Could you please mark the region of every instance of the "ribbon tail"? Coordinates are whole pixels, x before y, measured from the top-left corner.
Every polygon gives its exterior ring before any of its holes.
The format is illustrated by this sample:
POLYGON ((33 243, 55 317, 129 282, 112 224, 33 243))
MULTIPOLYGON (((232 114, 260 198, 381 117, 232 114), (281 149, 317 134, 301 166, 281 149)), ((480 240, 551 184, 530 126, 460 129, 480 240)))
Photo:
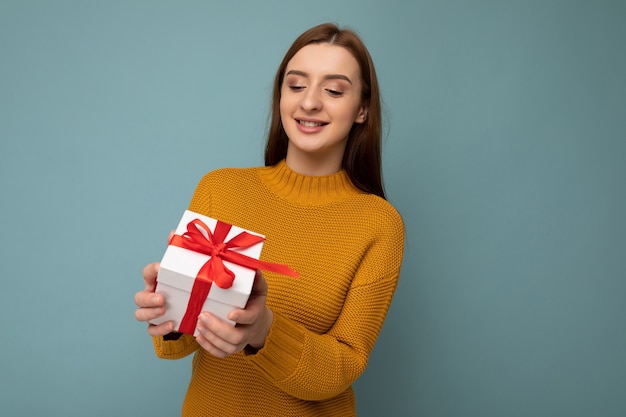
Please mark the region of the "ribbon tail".
POLYGON ((293 270, 286 265, 273 263, 256 259, 237 252, 227 251, 222 254, 223 259, 236 264, 252 269, 259 269, 293 277, 298 279, 299 275, 298 271, 293 270))
POLYGON ((202 310, 204 302, 208 296, 212 283, 209 281, 196 279, 193 285, 186 311, 179 326, 179 332, 192 335, 195 333, 198 317, 202 310))
POLYGON ((292 277, 297 278, 299 277, 299 273, 286 265, 267 262, 265 261, 259 261, 261 266, 258 268, 263 270, 273 272, 292 277))

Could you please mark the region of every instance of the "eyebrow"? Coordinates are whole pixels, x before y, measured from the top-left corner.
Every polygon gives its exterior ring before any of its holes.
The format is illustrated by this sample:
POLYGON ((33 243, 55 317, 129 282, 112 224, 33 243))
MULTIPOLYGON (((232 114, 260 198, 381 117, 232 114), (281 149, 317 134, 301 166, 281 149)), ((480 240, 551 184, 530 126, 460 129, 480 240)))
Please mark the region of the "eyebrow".
MULTIPOLYGON (((352 81, 347 76, 340 74, 328 74, 324 76, 325 81, 326 80, 335 79, 339 79, 347 81, 348 83, 352 84, 352 81)), ((300 75, 298 76, 308 77, 308 74, 305 72, 297 70, 290 70, 284 75, 300 75)))

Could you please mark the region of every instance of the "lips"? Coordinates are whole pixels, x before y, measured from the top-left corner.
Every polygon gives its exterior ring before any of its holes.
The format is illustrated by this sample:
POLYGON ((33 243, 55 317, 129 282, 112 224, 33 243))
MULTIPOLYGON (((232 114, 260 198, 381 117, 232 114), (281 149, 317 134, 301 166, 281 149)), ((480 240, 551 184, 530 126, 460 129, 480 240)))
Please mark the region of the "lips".
POLYGON ((297 123, 302 126, 312 128, 319 127, 329 124, 325 122, 312 120, 296 119, 297 123))

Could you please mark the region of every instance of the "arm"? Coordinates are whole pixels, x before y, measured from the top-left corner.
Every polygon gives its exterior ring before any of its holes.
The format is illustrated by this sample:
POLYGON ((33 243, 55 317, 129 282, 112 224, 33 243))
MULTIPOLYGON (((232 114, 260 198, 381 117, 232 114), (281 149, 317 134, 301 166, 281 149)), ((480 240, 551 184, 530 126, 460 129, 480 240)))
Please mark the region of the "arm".
POLYGON ((292 396, 306 400, 321 400, 335 396, 344 391, 362 374, 366 367, 368 358, 380 331, 396 286, 397 277, 390 277, 375 284, 351 289, 340 318, 330 331, 321 335, 316 334, 278 313, 274 313, 274 321, 264 347, 255 354, 247 356, 248 360, 260 369, 270 381, 292 396))
POLYGON ((340 314, 332 327, 325 334, 317 334, 279 312, 274 312, 274 320, 263 348, 253 355, 247 351, 247 360, 259 369, 269 381, 292 396, 306 400, 320 400, 333 397, 346 390, 365 370, 369 356, 381 329, 398 282, 403 250, 403 226, 399 221, 383 228, 383 232, 374 240, 358 266, 347 294, 340 314))

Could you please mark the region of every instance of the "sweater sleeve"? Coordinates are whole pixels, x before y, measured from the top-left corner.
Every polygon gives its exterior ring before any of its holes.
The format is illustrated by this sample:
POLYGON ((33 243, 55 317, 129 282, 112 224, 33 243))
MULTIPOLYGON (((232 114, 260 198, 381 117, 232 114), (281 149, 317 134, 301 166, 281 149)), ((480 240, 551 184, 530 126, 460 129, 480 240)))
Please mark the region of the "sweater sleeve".
POLYGON ((155 350, 156 356, 163 359, 180 359, 194 352, 199 346, 193 336, 184 334, 181 337, 175 340, 165 340, 164 337, 152 337, 155 350))
POLYGON ((246 352, 246 359, 259 369, 269 381, 290 395, 305 400, 321 400, 333 397, 345 391, 365 370, 369 356, 382 327, 398 282, 403 252, 404 240, 403 224, 399 216, 393 224, 387 226, 372 244, 360 263, 338 319, 326 334, 317 334, 279 313, 274 313, 274 321, 264 347, 255 353, 246 352))

